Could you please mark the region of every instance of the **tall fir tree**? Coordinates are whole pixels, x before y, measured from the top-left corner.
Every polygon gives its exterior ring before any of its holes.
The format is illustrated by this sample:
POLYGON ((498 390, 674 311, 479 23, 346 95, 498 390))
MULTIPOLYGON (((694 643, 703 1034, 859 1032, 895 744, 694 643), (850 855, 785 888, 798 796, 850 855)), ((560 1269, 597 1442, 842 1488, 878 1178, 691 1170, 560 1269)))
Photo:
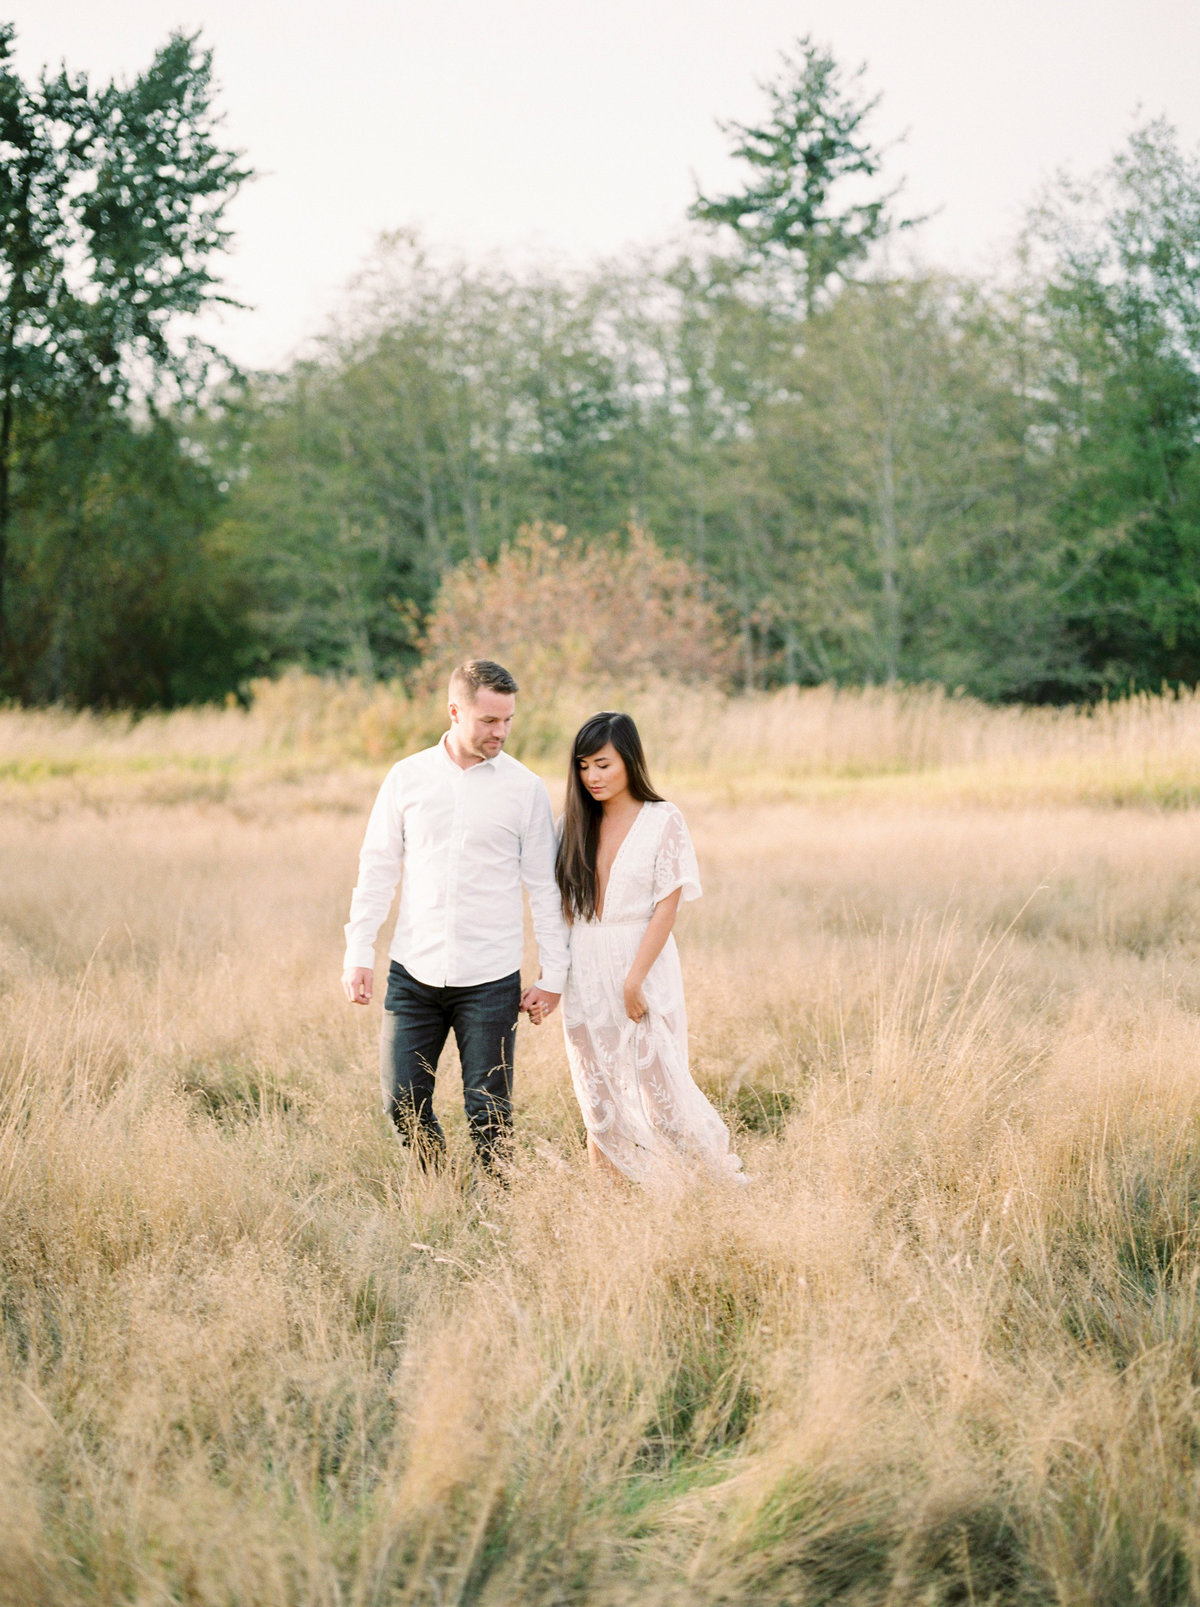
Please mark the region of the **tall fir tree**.
POLYGON ((799 40, 795 56, 784 55, 782 72, 764 87, 768 103, 766 119, 757 125, 728 122, 720 126, 733 137, 732 155, 751 169, 744 189, 721 197, 698 196, 688 215, 711 226, 729 226, 751 262, 783 270, 799 280, 804 310, 811 317, 823 288, 864 261, 872 247, 895 229, 910 227, 915 220, 894 219, 891 208, 901 186, 855 200, 847 192, 879 177, 886 153, 868 137, 867 125, 881 97, 863 98, 859 86, 864 67, 847 76, 830 51, 806 36, 799 40))

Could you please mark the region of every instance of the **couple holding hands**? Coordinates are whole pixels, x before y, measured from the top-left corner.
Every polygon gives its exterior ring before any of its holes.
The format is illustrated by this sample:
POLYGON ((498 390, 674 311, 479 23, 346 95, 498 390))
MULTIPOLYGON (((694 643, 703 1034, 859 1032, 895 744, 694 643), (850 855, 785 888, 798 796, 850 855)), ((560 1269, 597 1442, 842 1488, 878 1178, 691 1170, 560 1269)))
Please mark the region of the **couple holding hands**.
POLYGON ((511 1132, 514 1042, 519 1011, 539 1025, 561 1002, 567 1055, 593 1163, 644 1184, 662 1180, 691 1163, 742 1179, 727 1128, 690 1076, 681 970, 672 930, 680 902, 701 895, 697 863, 683 816, 652 789, 637 728, 626 713, 597 713, 582 726, 573 743, 564 814, 557 832, 542 780, 503 751, 515 714, 517 684, 503 666, 473 659, 455 669, 449 685, 449 729, 438 744, 398 762, 384 780, 368 821, 346 933, 344 992, 353 1004, 371 1000, 375 938, 401 882, 399 911, 392 943, 381 1039, 381 1084, 384 1108, 425 1165, 439 1163, 446 1143, 433 1109, 436 1063, 452 1029, 459 1052, 467 1117, 478 1158, 491 1171, 503 1160, 511 1132), (522 991, 519 967, 523 948, 522 885, 529 895, 540 960, 540 980, 522 991))

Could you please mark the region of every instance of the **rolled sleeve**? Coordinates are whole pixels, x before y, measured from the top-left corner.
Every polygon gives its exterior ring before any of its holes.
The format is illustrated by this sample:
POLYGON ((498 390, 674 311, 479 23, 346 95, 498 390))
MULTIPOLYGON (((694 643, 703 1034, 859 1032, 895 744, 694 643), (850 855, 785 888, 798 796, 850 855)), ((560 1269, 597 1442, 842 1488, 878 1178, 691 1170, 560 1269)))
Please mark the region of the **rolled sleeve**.
POLYGON ((378 932, 390 909, 403 866, 404 843, 399 780, 394 768, 384 780, 371 811, 360 854, 358 879, 352 896, 349 920, 345 927, 346 947, 343 969, 347 973, 357 968, 373 969, 374 949, 378 932))
POLYGON ((521 877, 529 898, 540 963, 539 985, 547 992, 561 994, 565 988, 569 966, 569 930, 562 914, 561 899, 554 872, 556 849, 553 814, 545 785, 538 779, 533 791, 521 844, 521 877))

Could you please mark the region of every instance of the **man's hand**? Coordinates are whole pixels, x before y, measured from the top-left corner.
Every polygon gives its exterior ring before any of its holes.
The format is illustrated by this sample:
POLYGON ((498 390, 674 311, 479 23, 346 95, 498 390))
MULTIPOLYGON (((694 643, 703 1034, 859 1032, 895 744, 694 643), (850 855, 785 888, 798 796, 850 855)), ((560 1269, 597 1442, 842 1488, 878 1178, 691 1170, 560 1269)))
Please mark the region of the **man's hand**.
POLYGON ((521 998, 520 1009, 528 1013, 533 1024, 538 1025, 552 1013, 559 1003, 561 994, 546 991, 536 984, 526 989, 521 998))
POLYGON ((373 990, 373 969, 360 967, 347 972, 343 978, 343 987, 347 1000, 354 1004, 365 1005, 370 1002, 373 990))

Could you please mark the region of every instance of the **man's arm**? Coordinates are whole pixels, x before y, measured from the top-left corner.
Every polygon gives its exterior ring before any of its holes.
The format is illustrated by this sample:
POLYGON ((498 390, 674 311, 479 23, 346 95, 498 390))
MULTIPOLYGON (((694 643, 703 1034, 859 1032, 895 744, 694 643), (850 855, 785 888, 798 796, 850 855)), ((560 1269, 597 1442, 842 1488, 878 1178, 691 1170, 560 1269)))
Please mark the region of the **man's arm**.
POLYGON ((350 918, 345 928, 346 948, 343 970, 343 988, 349 1002, 366 1005, 372 996, 375 939, 391 906, 402 869, 404 845, 399 783, 393 768, 381 786, 370 815, 359 857, 359 872, 351 903, 350 918))
POLYGON ((540 973, 538 983, 525 991, 521 1003, 536 1024, 556 1008, 565 985, 569 964, 569 929, 563 917, 560 894, 554 874, 556 847, 552 808, 544 784, 537 780, 521 844, 521 878, 528 894, 539 953, 540 973))

